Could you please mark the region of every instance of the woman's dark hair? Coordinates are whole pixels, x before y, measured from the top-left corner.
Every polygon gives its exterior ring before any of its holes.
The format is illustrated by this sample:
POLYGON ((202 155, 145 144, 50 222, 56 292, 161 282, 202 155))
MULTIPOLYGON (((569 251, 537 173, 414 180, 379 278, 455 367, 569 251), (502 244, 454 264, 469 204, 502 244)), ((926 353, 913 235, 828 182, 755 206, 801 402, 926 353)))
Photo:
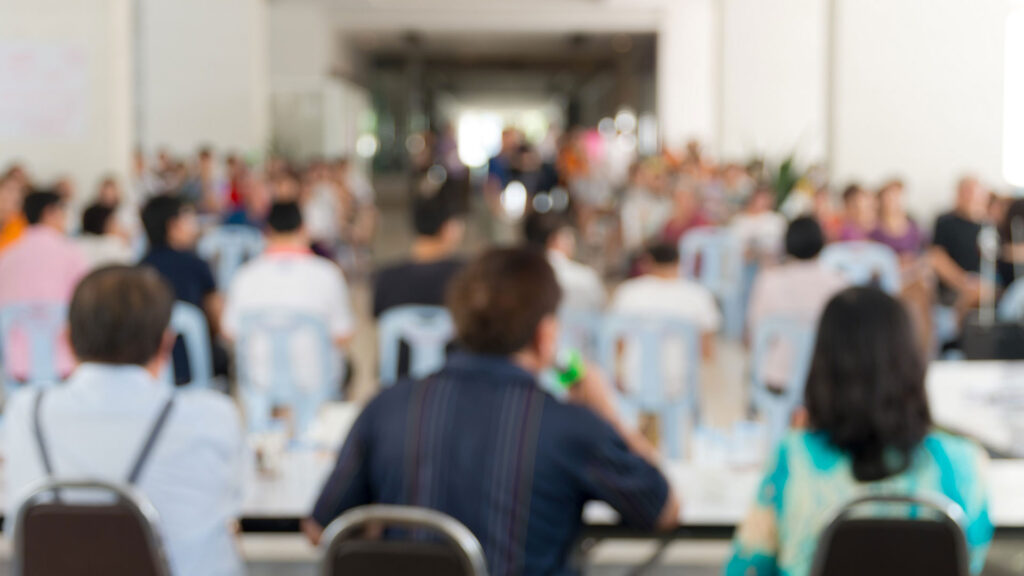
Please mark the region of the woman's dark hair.
POLYGON ((824 433, 834 446, 851 456, 855 478, 863 482, 880 480, 903 471, 911 465, 912 455, 929 431, 931 420, 925 392, 925 362, 917 342, 910 317, 900 302, 878 289, 857 287, 845 290, 833 298, 827 306, 822 317, 805 393, 805 402, 812 428, 824 433))
POLYGON ((811 217, 800 217, 790 223, 785 236, 785 248, 788 255, 799 260, 810 260, 818 256, 823 249, 825 244, 824 234, 820 225, 817 220, 811 217))
POLYGON ((46 189, 48 190, 34 190, 25 197, 23 201, 23 212, 27 222, 30 225, 35 225, 40 223, 47 212, 52 208, 60 206, 63 202, 60 195, 54 190, 46 189))
POLYGON ((107 227, 110 220, 114 213, 114 208, 97 203, 90 205, 83 213, 82 218, 82 230, 83 234, 101 236, 106 234, 107 227))
POLYGON ((474 353, 507 356, 522 350, 532 343, 541 320, 556 313, 561 297, 561 291, 553 270, 547 260, 543 251, 530 248, 495 248, 487 251, 472 261, 457 274, 450 284, 447 295, 447 304, 453 318, 457 333, 459 344, 467 350, 474 353))
POLYGON ((168 230, 174 220, 181 216, 185 206, 180 198, 167 194, 161 194, 150 199, 142 209, 141 218, 151 248, 166 247, 168 243, 168 230))
POLYGON ((147 365, 160 351, 170 319, 175 300, 173 289, 154 269, 145 267, 111 266, 96 270, 85 277, 76 288, 69 307, 69 339, 76 356, 80 361, 113 364, 147 365))

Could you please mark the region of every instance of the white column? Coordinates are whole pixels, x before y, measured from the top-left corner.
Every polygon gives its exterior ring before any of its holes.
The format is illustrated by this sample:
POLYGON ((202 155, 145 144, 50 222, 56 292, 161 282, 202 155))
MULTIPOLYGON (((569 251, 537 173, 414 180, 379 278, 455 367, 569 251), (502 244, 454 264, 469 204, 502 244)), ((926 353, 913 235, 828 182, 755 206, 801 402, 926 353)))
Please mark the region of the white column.
POLYGON ((0 121, 0 163, 21 161, 36 179, 43 182, 65 175, 73 179, 79 188, 74 204, 81 205, 90 199, 100 178, 110 173, 125 183, 129 174, 134 124, 132 109, 132 8, 130 0, 0 0, 0 68, 4 77, 0 81, 0 121))
POLYGON ((221 150, 247 155, 263 153, 268 143, 268 65, 267 10, 264 0, 140 0, 140 54, 141 142, 148 151, 164 146, 176 153, 193 153, 199 145, 209 144, 221 150))
POLYGON ((718 44, 718 11, 715 0, 674 0, 666 4, 658 32, 657 69, 657 105, 663 145, 674 150, 682 148, 688 140, 699 139, 709 150, 716 151, 718 146, 718 44))

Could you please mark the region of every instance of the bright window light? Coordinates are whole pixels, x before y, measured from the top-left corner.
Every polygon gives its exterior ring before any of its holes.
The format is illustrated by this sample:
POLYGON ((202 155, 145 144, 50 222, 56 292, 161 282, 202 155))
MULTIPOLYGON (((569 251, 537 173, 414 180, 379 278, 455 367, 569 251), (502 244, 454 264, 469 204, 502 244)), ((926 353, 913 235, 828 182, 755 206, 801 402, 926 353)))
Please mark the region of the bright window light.
POLYGON ((1012 12, 1008 19, 1006 31, 1005 73, 1003 170, 1005 179, 1012 185, 1019 188, 1024 188, 1024 6, 1012 12))
POLYGON ((498 114, 486 112, 466 112, 459 117, 457 132, 459 158, 466 165, 472 167, 479 167, 485 165, 491 157, 501 149, 501 136, 504 125, 502 117, 498 114))

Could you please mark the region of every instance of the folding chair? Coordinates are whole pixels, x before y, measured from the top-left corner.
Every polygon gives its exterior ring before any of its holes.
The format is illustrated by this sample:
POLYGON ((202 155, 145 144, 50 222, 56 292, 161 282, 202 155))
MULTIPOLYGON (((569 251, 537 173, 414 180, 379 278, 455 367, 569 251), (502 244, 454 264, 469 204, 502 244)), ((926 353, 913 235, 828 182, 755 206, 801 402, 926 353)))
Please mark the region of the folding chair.
POLYGON ((911 574, 926 574, 930 576, 969 576, 969 560, 963 525, 964 514, 959 506, 942 496, 890 496, 860 497, 845 505, 823 533, 819 541, 810 576, 905 576, 911 574), (893 514, 893 508, 907 510, 902 516, 893 514))
POLYGON ((406 343, 409 349, 409 377, 416 379, 423 378, 441 369, 445 363, 447 346, 454 338, 454 326, 447 308, 436 306, 408 305, 387 310, 381 317, 378 324, 379 377, 383 386, 391 386, 398 380, 401 344, 406 343))
POLYGON ((760 321, 754 330, 751 359, 751 389, 753 405, 767 422, 769 447, 775 447, 788 430, 793 412, 803 403, 803 395, 815 344, 816 330, 812 323, 786 317, 773 317, 760 321), (777 345, 784 342, 789 346, 789 372, 787 381, 771 383, 785 386, 783 395, 771 390, 765 376, 765 364, 777 345))
POLYGON ((620 343, 637 348, 639 359, 635 366, 626 366, 640 371, 630 374, 630 380, 637 388, 623 395, 621 407, 624 417, 635 422, 641 412, 657 413, 660 419, 661 436, 666 442, 668 458, 684 458, 684 435, 688 435, 699 421, 699 374, 701 339, 699 329, 690 323, 673 319, 619 315, 608 315, 601 328, 599 347, 602 367, 608 375, 616 374, 620 343), (680 394, 672 394, 667 388, 667 377, 663 369, 664 345, 674 339, 681 342, 679 352, 686 362, 684 380, 680 394))
POLYGON ((322 544, 321 576, 402 576, 408 574, 423 576, 487 576, 486 562, 481 545, 469 529, 453 518, 437 511, 422 508, 384 505, 369 505, 350 510, 331 523, 324 533, 322 544), (401 539, 361 540, 356 538, 356 532, 370 524, 387 528, 401 528, 419 533, 426 531, 442 538, 428 541, 401 539))
POLYGON ((33 385, 46 385, 58 383, 61 379, 58 369, 58 347, 67 323, 67 308, 66 304, 46 303, 24 303, 4 306, 0 311, 0 352, 2 356, 3 378, 9 394, 20 380, 33 385), (15 374, 15 364, 13 352, 20 336, 28 355, 28 374, 15 374))
POLYGON ((198 254, 206 261, 216 265, 216 278, 218 287, 222 290, 227 290, 235 273, 248 260, 254 258, 263 252, 266 243, 260 231, 252 226, 233 224, 225 224, 217 227, 207 232, 200 240, 197 247, 198 254))
POLYGON ((157 512, 144 497, 129 488, 102 481, 52 481, 44 484, 30 494, 21 507, 16 519, 13 573, 17 576, 92 576, 98 574, 109 576, 171 576, 159 532, 157 512), (82 499, 69 500, 77 494, 82 494, 82 499))
POLYGON ((327 325, 322 319, 293 311, 270 310, 242 315, 235 345, 237 381, 250 432, 264 432, 270 428, 272 411, 276 407, 289 407, 295 416, 294 438, 303 438, 314 421, 321 404, 339 395, 343 377, 342 360, 330 335, 327 325), (255 346, 260 345, 267 355, 265 364, 256 366, 254 356, 255 346), (295 358, 297 350, 312 354, 312 360, 295 358), (311 367, 317 379, 305 380, 311 367))
POLYGON ((886 245, 868 241, 854 241, 837 243, 826 246, 820 257, 820 263, 823 267, 839 272, 852 284, 864 286, 877 282, 880 288, 891 294, 899 294, 901 289, 902 274, 898 255, 886 245))
MULTIPOLYGON (((202 389, 211 389, 213 377, 212 353, 209 330, 205 314, 198 308, 188 303, 179 301, 175 303, 170 324, 171 330, 181 337, 185 348, 192 379, 187 386, 202 389)), ((175 382, 173 367, 173 362, 168 362, 162 375, 163 380, 173 386, 175 382)))

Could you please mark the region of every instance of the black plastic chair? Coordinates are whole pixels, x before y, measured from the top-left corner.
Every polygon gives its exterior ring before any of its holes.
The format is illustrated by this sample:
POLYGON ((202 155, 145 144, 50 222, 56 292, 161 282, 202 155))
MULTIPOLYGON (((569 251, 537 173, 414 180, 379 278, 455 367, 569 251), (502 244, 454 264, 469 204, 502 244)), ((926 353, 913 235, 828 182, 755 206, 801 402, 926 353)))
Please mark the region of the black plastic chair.
POLYGON ((100 481, 49 481, 33 491, 21 507, 16 518, 14 576, 84 576, 100 574, 107 576, 169 576, 170 572, 157 526, 157 512, 146 499, 129 488, 100 481))
POLYGON ((321 576, 400 576, 411 574, 422 576, 487 576, 486 563, 482 548, 475 536, 460 522, 442 513, 424 508, 384 505, 369 505, 350 510, 331 523, 323 535, 321 576), (360 539, 360 532, 366 527, 423 531, 443 537, 436 541, 416 541, 392 538, 376 539, 360 539))
POLYGON ((824 532, 819 542, 810 576, 904 576, 912 574, 926 574, 930 576, 969 576, 969 559, 963 528, 964 513, 959 506, 944 497, 934 496, 870 496, 856 499, 845 505, 824 532), (889 512, 893 506, 907 510, 908 514, 896 516, 889 512), (883 505, 888 511, 883 515, 873 512, 870 507, 883 505))

